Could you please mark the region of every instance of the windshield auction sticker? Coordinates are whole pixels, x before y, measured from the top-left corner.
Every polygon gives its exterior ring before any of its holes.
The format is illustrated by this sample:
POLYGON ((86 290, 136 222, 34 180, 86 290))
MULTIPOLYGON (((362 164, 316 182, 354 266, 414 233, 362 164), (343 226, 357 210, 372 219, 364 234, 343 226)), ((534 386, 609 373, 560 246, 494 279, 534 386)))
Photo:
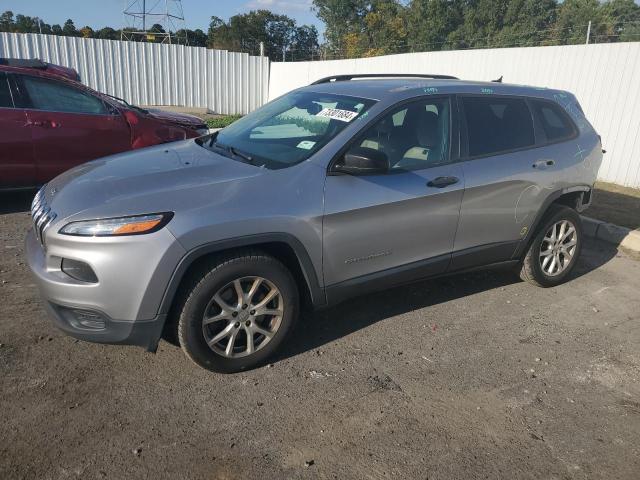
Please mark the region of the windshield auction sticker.
POLYGON ((312 149, 315 146, 316 142, 312 141, 304 140, 306 141, 301 141, 297 146, 297 148, 308 150, 312 149))
POLYGON ((349 122, 358 116, 358 112, 354 112, 345 110, 329 108, 325 108, 315 116, 337 120, 345 122, 349 122))

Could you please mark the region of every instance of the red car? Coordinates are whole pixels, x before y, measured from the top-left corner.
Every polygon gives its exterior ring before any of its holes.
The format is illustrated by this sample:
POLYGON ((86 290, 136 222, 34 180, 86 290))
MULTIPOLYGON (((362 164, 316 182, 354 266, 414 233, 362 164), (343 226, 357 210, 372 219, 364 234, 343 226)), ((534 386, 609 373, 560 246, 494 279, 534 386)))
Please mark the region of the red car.
POLYGON ((0 62, 0 189, 37 186, 48 181, 71 167, 93 159, 133 149, 199 136, 208 132, 203 121, 195 116, 145 109, 130 105, 123 100, 97 92, 72 79, 77 77, 75 70, 47 64, 45 68, 31 64, 16 64, 12 61, 0 62))

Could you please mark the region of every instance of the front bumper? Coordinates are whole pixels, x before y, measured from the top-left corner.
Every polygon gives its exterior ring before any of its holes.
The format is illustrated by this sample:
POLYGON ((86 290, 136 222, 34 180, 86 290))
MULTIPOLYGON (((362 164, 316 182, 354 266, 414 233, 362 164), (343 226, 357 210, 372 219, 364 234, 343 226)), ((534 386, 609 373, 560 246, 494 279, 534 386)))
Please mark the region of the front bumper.
POLYGON ((132 345, 143 347, 148 351, 155 352, 163 331, 166 315, 158 315, 154 319, 143 321, 120 321, 109 318, 101 312, 61 306, 45 300, 45 308, 56 326, 65 333, 75 338, 89 342, 98 343, 132 345), (100 319, 101 328, 88 328, 81 323, 80 317, 88 314, 92 314, 96 318, 100 319))
POLYGON ((166 316, 159 313, 159 306, 171 274, 184 252, 175 239, 165 228, 152 234, 111 239, 73 237, 50 233, 45 240, 46 248, 41 245, 33 231, 29 232, 26 239, 26 258, 46 307, 56 326, 71 336, 91 342, 138 345, 154 351, 161 336, 166 316), (61 264, 63 257, 88 263, 99 279, 95 284, 76 280, 62 271, 61 264))

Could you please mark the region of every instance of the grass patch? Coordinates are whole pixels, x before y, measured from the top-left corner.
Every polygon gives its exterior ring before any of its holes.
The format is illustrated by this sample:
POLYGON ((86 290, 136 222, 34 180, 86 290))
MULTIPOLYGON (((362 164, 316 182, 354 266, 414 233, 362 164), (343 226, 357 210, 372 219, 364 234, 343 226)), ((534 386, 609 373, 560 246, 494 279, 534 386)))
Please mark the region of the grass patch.
POLYGON ((207 127, 211 129, 216 128, 223 128, 229 125, 242 117, 242 115, 224 115, 206 120, 207 127))

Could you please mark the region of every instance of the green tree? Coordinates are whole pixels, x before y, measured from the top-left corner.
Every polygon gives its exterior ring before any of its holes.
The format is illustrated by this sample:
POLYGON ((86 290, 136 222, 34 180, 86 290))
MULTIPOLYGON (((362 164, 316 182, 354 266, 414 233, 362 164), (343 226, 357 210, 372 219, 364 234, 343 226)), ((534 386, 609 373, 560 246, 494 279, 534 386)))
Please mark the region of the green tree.
POLYGON ((294 32, 290 49, 294 60, 309 60, 317 57, 319 45, 318 40, 319 35, 316 27, 312 25, 302 25, 304 26, 297 27, 294 32))
POLYGON ((67 19, 62 28, 62 34, 66 36, 80 36, 81 34, 76 28, 73 21, 71 19, 67 19))
POLYGON ((415 0, 410 3, 407 14, 408 36, 409 49, 413 51, 436 50, 449 49, 455 39, 451 34, 463 26, 465 0, 415 0))
POLYGON ((12 11, 4 11, 0 16, 0 32, 12 32, 15 24, 14 15, 12 11))
POLYGON ((120 39, 120 32, 110 27, 105 27, 94 32, 94 37, 99 39, 118 40, 120 39))
POLYGON ((283 50, 297 49, 299 43, 304 49, 308 49, 309 42, 313 43, 314 34, 317 43, 317 29, 310 27, 296 27, 296 21, 287 16, 275 14, 267 10, 256 10, 248 13, 232 16, 226 23, 217 17, 212 17, 208 34, 208 47, 258 54, 260 50, 260 42, 264 44, 266 54, 274 60, 281 59, 283 50))
POLYGON ((325 33, 326 45, 329 55, 353 57, 380 55, 406 51, 408 34, 406 18, 407 8, 398 0, 313 0, 314 8, 317 14, 325 23, 326 29, 325 33))
POLYGON ((365 0, 313 0, 313 7, 319 19, 323 21, 325 25, 325 30, 326 48, 330 51, 334 52, 339 55, 345 46, 344 44, 347 33, 348 34, 361 32, 363 19, 367 11, 367 6, 368 2, 365 0))
POLYGON ((505 13, 502 30, 496 35, 495 46, 503 47, 526 46, 534 46, 548 44, 551 36, 551 29, 556 21, 557 11, 557 5, 556 0, 512 0, 509 4, 505 13))
POLYGON ((589 22, 592 21, 591 35, 593 39, 598 39, 607 38, 610 32, 610 26, 598 0, 565 0, 558 8, 558 14, 551 38, 551 43, 557 45, 585 43, 589 22))
POLYGON ((610 25, 611 34, 606 41, 640 41, 640 6, 636 4, 633 0, 612 0, 602 4, 601 9, 606 20, 610 25))

